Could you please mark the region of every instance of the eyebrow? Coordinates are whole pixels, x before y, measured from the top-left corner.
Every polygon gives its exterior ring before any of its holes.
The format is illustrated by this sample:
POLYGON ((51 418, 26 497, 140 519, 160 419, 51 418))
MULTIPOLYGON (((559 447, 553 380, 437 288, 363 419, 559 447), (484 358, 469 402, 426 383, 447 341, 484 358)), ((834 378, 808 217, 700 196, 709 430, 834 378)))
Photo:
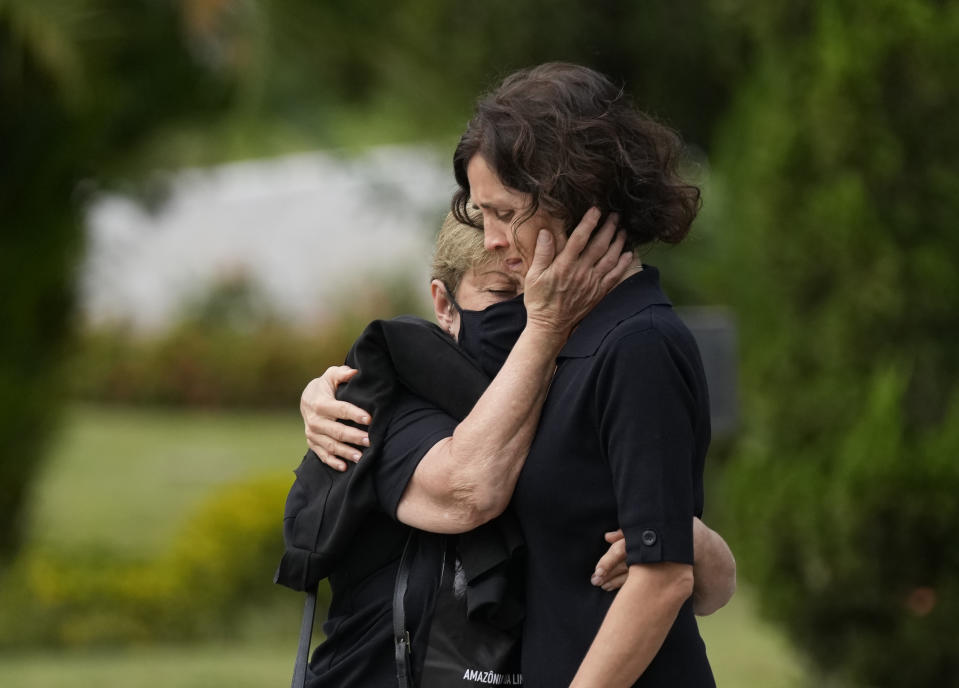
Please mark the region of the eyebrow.
POLYGON ((483 272, 476 271, 476 278, 491 276, 495 276, 502 277, 507 280, 511 282, 516 281, 508 273, 502 270, 494 269, 483 272))

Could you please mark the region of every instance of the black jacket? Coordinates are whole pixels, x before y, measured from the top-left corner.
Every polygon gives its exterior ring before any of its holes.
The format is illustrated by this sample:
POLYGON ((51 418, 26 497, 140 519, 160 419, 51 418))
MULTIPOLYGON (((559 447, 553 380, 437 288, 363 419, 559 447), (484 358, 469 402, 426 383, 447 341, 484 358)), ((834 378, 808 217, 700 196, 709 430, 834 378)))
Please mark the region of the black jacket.
MULTIPOLYGON (((418 318, 403 316, 393 320, 372 322, 355 342, 345 362, 360 372, 348 383, 341 386, 337 396, 369 411, 373 419, 368 431, 371 445, 357 464, 351 464, 345 473, 332 470, 309 451, 296 472, 297 478, 288 496, 284 518, 285 550, 274 581, 296 590, 310 589, 334 572, 341 557, 353 543, 355 534, 366 516, 378 507, 371 472, 380 454, 383 436, 389 424, 392 407, 401 385, 458 420, 465 418, 490 381, 486 374, 439 327, 418 318)), ((469 582, 467 596, 470 615, 478 612, 498 624, 510 626, 521 620, 520 588, 509 574, 524 543, 512 514, 508 512, 489 523, 458 537, 457 549, 469 582)), ((384 564, 378 558, 391 548, 368 544, 370 571, 384 564)))

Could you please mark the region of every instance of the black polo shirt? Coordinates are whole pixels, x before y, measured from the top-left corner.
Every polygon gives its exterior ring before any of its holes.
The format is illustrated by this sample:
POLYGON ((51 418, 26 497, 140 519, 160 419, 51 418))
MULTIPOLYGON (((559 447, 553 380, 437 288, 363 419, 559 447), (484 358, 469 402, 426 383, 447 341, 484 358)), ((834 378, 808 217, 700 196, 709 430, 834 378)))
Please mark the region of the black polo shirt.
MULTIPOLYGON (((703 508, 702 472, 710 434, 708 397, 704 373, 694 338, 675 314, 659 286, 657 270, 649 266, 620 284, 578 325, 561 353, 534 442, 512 499, 528 545, 527 618, 523 641, 523 671, 529 688, 568 686, 596 634, 615 595, 590 584, 592 569, 608 547, 601 534, 621 527, 625 531, 628 563, 693 562, 692 520, 703 508)), ((714 686, 712 676, 689 600, 683 607, 661 650, 636 686, 714 686)))

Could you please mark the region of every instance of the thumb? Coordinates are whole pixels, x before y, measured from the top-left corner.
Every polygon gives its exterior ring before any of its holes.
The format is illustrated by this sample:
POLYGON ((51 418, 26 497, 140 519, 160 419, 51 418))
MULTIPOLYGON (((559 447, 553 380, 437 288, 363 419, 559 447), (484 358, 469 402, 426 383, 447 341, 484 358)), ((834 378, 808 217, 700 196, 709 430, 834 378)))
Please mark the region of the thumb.
POLYGON ((332 369, 331 378, 332 386, 334 390, 340 385, 352 379, 359 371, 346 366, 339 366, 332 369))
POLYGON ((539 231, 533 257, 526 278, 528 280, 534 280, 546 270, 552 262, 555 255, 555 248, 553 238, 549 231, 543 229, 539 231))

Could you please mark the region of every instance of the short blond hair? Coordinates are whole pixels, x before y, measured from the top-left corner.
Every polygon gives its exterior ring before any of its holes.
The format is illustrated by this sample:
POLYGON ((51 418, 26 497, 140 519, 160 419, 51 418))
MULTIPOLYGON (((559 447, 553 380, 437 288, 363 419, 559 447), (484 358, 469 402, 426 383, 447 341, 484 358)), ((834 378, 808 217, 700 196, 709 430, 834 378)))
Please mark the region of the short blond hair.
POLYGON ((454 297, 466 272, 472 268, 485 264, 492 259, 492 255, 485 249, 482 230, 459 222, 450 211, 446 217, 438 233, 433 257, 431 279, 437 279, 443 282, 454 297))

